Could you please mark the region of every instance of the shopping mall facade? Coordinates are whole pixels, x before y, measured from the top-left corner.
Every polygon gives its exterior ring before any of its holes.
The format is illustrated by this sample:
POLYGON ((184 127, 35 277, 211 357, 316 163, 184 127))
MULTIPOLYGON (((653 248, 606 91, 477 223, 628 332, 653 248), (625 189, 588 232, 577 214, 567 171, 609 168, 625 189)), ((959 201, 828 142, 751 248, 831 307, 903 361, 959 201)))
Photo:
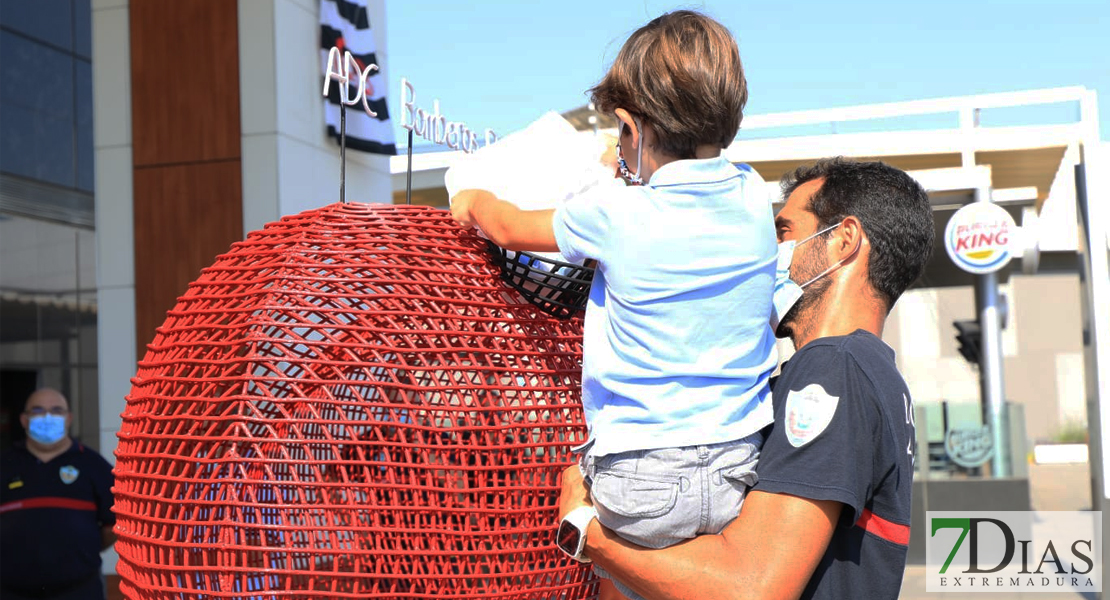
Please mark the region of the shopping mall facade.
MULTIPOLYGON (((110 458, 137 364, 175 300, 231 243, 281 217, 338 201, 339 148, 324 132, 317 0, 191 0, 187 2, 96 0, 64 4, 68 10, 47 10, 56 3, 26 3, 25 14, 5 9, 0 28, 4 56, 2 110, 5 133, 0 166, 0 430, 6 442, 23 434, 16 425, 24 396, 38 386, 57 386, 71 399, 75 435, 110 458)), ((988 281, 957 268, 939 245, 922 280, 896 304, 883 337, 894 348, 918 408, 920 482, 915 502, 919 508, 971 508, 946 501, 957 495, 950 486, 978 482, 957 494, 995 509, 1029 507, 1024 467, 1036 443, 1091 440, 1093 507, 1104 506, 1098 401, 1108 402, 1110 327, 1106 229, 1110 221, 1110 149, 1100 140, 1095 92, 1080 86, 744 117, 742 135, 725 153, 731 161, 750 164, 767 182, 767 202, 779 202, 777 181, 799 165, 833 154, 881 160, 910 172, 930 190, 939 241, 953 212, 972 201, 991 201, 1004 208, 1027 235, 1013 261, 988 281), (971 431, 992 424, 1009 455, 969 467, 952 459, 949 430, 971 431), (955 322, 982 324, 982 353, 994 351, 994 363, 972 363, 960 353, 955 322), (1031 107, 1045 108, 1046 122, 1011 119, 1031 107)), ((346 153, 346 195, 349 202, 405 202, 407 157, 346 153)), ((424 152, 412 156, 412 203, 445 207, 444 173, 455 152, 424 152)), ((583 106, 564 113, 585 135, 605 132, 604 118, 583 106)), ((382 74, 393 84, 403 75, 389 72, 385 26, 375 28, 382 74)), ((381 4, 370 21, 386 22, 381 4)))

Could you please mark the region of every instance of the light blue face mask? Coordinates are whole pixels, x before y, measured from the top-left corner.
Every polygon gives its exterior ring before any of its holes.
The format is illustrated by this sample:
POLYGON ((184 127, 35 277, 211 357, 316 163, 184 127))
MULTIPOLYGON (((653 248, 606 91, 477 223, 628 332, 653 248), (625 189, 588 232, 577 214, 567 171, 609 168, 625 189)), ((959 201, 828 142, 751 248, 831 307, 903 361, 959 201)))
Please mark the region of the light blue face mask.
POLYGON ((778 327, 787 314, 801 298, 804 292, 804 288, 826 275, 849 258, 851 254, 843 258, 803 284, 798 284, 790 278, 790 268, 795 249, 803 244, 822 234, 839 227, 844 221, 817 232, 800 241, 788 240, 779 243, 773 300, 773 306, 770 318, 770 326, 777 337, 787 337, 779 334, 778 327))
POLYGON ((637 154, 637 169, 635 173, 630 172, 625 161, 620 144, 620 137, 625 124, 618 119, 617 144, 617 152, 620 176, 633 185, 641 185, 645 184, 640 174, 642 167, 643 133, 643 129, 640 122, 636 122, 640 137, 637 154))
POLYGON ((29 419, 28 435, 35 441, 44 445, 52 445, 63 439, 66 434, 66 417, 61 415, 45 414, 46 415, 36 416, 29 419))

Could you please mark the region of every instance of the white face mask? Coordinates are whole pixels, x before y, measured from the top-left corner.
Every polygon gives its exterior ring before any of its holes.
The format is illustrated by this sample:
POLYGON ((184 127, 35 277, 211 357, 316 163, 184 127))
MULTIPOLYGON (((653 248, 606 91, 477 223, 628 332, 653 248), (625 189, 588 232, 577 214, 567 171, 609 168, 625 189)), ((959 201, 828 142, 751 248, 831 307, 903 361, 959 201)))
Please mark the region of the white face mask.
POLYGON ((620 144, 620 138, 625 124, 618 119, 617 144, 617 152, 620 176, 633 185, 641 185, 645 184, 640 174, 642 167, 643 133, 642 125, 638 122, 636 123, 640 136, 640 141, 637 152, 637 169, 635 173, 630 172, 625 161, 620 144))
POLYGON ((769 322, 776 337, 781 337, 778 332, 778 327, 787 314, 802 297, 804 288, 826 275, 849 258, 851 254, 843 258, 803 284, 799 284, 793 281, 790 276, 790 268, 796 248, 818 236, 839 227, 844 221, 817 232, 800 241, 789 240, 779 243, 773 300, 773 306, 769 322))

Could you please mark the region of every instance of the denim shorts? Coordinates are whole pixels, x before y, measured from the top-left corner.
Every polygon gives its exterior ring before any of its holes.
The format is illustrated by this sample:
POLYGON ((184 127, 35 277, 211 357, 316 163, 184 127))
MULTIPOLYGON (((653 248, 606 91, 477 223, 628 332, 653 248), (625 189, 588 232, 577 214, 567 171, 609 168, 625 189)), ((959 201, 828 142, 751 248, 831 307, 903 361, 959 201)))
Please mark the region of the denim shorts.
MULTIPOLYGON (((746 491, 757 482, 755 468, 763 441, 763 433, 756 433, 740 440, 710 445, 632 451, 598 457, 591 456, 587 445, 579 464, 601 523, 628 541, 650 548, 664 548, 701 534, 716 534, 738 516, 746 491)), ((614 579, 621 592, 633 600, 640 597, 614 579)), ((595 565, 593 570, 601 577, 610 578, 604 570, 595 565)))

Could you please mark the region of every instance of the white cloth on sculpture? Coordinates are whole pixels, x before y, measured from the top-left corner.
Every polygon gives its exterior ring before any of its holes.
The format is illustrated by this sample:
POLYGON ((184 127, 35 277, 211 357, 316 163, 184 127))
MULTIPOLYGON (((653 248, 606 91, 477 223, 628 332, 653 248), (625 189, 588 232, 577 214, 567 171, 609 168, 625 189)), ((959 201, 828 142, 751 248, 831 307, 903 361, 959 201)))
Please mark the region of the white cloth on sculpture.
MULTIPOLYGON (((578 131, 558 113, 552 111, 545 114, 528 126, 470 154, 462 154, 450 165, 445 174, 445 184, 450 198, 465 189, 485 189, 525 210, 553 209, 575 195, 599 186, 624 186, 611 169, 606 168, 599 162, 606 146, 604 137, 595 133, 578 131)), ((568 262, 559 253, 528 252, 534 255, 557 261, 568 262)))

